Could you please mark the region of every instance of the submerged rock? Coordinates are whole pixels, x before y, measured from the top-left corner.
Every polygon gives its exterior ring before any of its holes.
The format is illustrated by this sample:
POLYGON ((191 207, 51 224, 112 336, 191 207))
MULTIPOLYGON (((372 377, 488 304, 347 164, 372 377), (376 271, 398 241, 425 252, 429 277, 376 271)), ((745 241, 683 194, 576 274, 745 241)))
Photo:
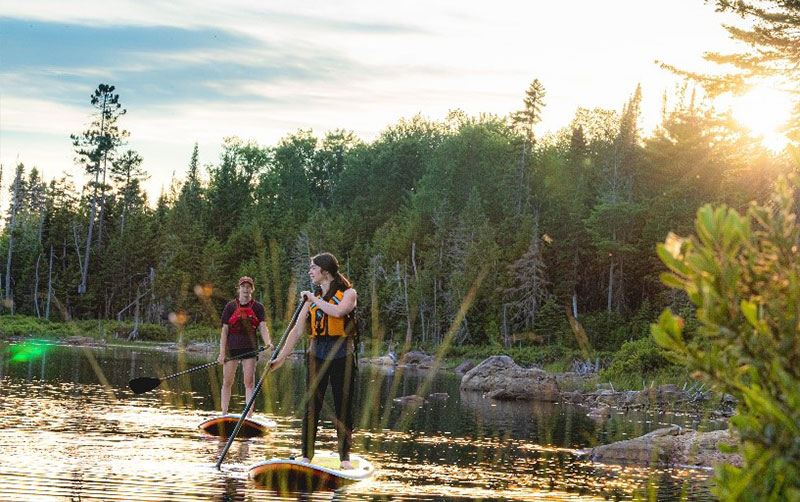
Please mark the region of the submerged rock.
POLYGON ((590 418, 597 421, 603 421, 609 418, 611 414, 611 408, 608 406, 600 406, 600 407, 593 409, 586 415, 590 418))
POLYGON ((460 389, 464 391, 476 391, 485 392, 491 398, 502 400, 524 400, 557 401, 561 398, 556 382, 555 376, 540 369, 529 369, 520 367, 509 356, 493 356, 484 360, 481 364, 467 372, 462 379, 460 389))
POLYGON ((393 399, 393 402, 404 405, 413 406, 419 406, 423 405, 426 401, 423 397, 416 395, 406 395, 408 396, 403 396, 393 399))

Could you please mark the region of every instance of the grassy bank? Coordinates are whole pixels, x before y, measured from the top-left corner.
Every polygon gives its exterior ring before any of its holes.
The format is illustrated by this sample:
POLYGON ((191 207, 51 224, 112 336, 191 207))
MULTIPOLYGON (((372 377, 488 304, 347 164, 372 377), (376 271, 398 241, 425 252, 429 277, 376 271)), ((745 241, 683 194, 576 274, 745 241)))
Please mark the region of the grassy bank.
MULTIPOLYGON (((134 326, 133 322, 109 320, 46 321, 35 317, 19 315, 1 315, 0 320, 0 339, 35 338, 66 339, 73 336, 82 336, 109 343, 116 341, 126 341, 134 326)), ((218 342, 219 330, 211 327, 198 325, 187 327, 180 332, 177 328, 171 325, 162 325, 147 323, 139 323, 136 341, 151 342, 174 343, 180 340, 185 344, 192 343, 207 343, 218 342)))

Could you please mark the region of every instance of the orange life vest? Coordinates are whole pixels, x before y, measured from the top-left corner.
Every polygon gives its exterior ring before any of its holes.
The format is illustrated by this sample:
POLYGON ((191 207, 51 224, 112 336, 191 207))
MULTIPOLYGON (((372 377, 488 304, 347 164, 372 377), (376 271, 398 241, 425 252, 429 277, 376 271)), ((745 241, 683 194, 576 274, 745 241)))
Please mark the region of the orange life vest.
MULTIPOLYGON (((325 314, 316 304, 312 303, 309 308, 310 321, 310 335, 312 338, 316 336, 352 336, 355 332, 355 316, 353 311, 343 317, 336 317, 325 314)), ((337 305, 343 300, 343 291, 336 291, 326 302, 337 305)), ((320 290, 314 295, 318 298, 324 298, 320 290)))

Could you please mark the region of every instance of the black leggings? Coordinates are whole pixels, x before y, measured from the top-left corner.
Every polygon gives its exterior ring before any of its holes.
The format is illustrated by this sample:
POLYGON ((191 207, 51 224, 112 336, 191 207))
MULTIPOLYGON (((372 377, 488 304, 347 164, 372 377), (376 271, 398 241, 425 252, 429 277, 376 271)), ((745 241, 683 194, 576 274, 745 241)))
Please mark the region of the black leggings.
POLYGON ((335 410, 335 422, 337 433, 339 457, 341 461, 349 460, 349 456, 352 444, 354 393, 356 368, 352 354, 336 359, 320 359, 311 354, 307 354, 307 381, 309 398, 306 404, 304 419, 302 426, 302 455, 309 459, 313 459, 318 422, 326 391, 329 381, 333 395, 335 410))

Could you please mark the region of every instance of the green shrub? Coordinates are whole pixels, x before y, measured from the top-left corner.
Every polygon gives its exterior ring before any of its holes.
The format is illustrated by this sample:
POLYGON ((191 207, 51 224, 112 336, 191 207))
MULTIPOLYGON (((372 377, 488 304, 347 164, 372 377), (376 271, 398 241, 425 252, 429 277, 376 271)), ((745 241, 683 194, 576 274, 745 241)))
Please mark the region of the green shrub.
POLYGON ((796 178, 789 183, 784 180, 778 182, 772 203, 766 206, 751 205, 745 217, 730 208, 705 206, 698 211, 695 225, 697 235, 683 240, 671 235, 657 252, 670 271, 661 277, 665 284, 684 291, 697 307, 696 315, 700 325, 695 334, 686 333, 683 319, 665 310, 651 329, 656 341, 721 391, 733 394, 739 404, 731 423, 740 438, 738 449, 744 459, 742 469, 723 464, 717 468, 715 493, 724 500, 800 500, 800 354, 800 345, 797 341, 800 318, 800 227, 797 222, 795 190, 798 184, 796 178))
MULTIPOLYGON (((49 336, 56 326, 44 326, 35 318, 17 315, 4 315, 0 317, 0 334, 4 336, 49 336)), ((57 327, 54 331, 58 331, 57 327)))
POLYGON ((600 375, 601 380, 618 381, 633 378, 639 381, 643 378, 647 378, 672 366, 669 360, 665 357, 664 352, 654 341, 650 336, 635 341, 625 342, 618 352, 614 354, 610 364, 600 375))
MULTIPOLYGON (((177 335, 171 330, 166 327, 168 326, 146 323, 141 323, 138 327, 138 339, 146 341, 167 342, 173 342, 177 341, 177 335)), ((133 325, 129 326, 128 333, 133 329, 133 325)))
POLYGON ((217 328, 204 325, 190 325, 185 328, 184 333, 184 343, 219 343, 220 328, 217 328))

